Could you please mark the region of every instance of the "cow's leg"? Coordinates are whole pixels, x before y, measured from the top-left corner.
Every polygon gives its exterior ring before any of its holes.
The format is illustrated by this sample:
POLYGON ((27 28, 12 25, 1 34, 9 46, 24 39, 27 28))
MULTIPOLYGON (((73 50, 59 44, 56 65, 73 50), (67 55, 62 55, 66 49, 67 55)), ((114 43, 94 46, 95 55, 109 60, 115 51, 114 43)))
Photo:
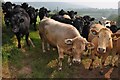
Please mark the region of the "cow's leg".
POLYGON ((42 41, 42 51, 45 52, 46 52, 45 47, 44 41, 42 41))
POLYGON ((70 67, 72 65, 72 61, 73 57, 72 56, 68 56, 68 63, 70 67))
POLYGON ((47 45, 47 50, 50 50, 50 46, 48 42, 47 45))
POLYGON ((58 46, 57 45, 59 57, 58 62, 59 60, 58 65, 59 66, 58 69, 59 71, 62 70, 62 62, 64 57, 63 50, 64 49, 62 49, 58 46))
POLYGON ((45 47, 45 42, 43 41, 45 41, 42 35, 42 34, 39 33, 42 43, 42 50, 44 54, 46 52, 45 47))
POLYGON ((36 19, 34 22, 34 30, 36 31, 37 30, 36 27, 36 19))
POLYGON ((93 63, 95 59, 95 55, 96 51, 94 49, 91 54, 91 59, 92 61, 90 65, 89 70, 92 70, 93 68, 93 63))
POLYGON ((27 33, 26 36, 26 42, 29 47, 30 47, 29 37, 29 33, 27 33))
POLYGON ((18 48, 21 48, 21 43, 20 42, 21 38, 19 33, 16 33, 16 35, 18 42, 18 48))
POLYGON ((102 66, 101 64, 100 74, 103 75, 104 64, 107 57, 108 57, 108 53, 104 53, 102 59, 101 57, 101 62, 102 66))

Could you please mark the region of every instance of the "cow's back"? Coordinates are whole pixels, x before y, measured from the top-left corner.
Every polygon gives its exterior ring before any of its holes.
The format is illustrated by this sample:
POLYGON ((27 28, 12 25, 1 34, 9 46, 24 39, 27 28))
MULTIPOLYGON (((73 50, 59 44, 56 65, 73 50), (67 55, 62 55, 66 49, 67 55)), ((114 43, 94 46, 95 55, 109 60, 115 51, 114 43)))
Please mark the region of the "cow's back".
POLYGON ((48 42, 52 45, 57 46, 59 43, 59 45, 63 45, 64 44, 64 40, 69 38, 70 39, 71 39, 77 36, 81 36, 80 35, 76 28, 75 29, 72 25, 61 23, 59 22, 49 18, 46 18, 44 19, 40 22, 39 29, 41 35, 44 35, 44 38, 46 38, 48 42))

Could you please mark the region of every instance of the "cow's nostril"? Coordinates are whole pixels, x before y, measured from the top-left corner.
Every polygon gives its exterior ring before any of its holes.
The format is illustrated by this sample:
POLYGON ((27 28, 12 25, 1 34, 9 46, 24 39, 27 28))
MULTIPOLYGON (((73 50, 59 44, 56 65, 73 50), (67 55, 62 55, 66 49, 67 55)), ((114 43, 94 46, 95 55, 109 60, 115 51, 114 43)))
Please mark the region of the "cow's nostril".
POLYGON ((97 49, 101 52, 104 52, 106 50, 103 48, 99 48, 97 49))

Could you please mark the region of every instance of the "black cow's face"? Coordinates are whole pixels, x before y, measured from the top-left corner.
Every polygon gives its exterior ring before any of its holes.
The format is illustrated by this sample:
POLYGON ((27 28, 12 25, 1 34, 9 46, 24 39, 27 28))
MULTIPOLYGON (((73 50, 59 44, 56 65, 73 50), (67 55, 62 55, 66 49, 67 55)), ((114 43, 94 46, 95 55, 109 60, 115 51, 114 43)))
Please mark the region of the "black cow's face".
POLYGON ((83 17, 84 21, 84 25, 87 26, 89 26, 91 22, 95 20, 95 18, 91 18, 91 17, 86 15, 86 16, 83 17))
POLYGON ((45 17, 44 16, 48 17, 48 13, 52 11, 46 9, 46 8, 43 7, 39 9, 39 16, 45 17))
POLYGON ((33 18, 37 17, 37 10, 34 9, 36 8, 30 7, 27 9, 27 11, 31 19, 35 19, 33 18))
POLYGON ((11 19, 12 29, 13 32, 15 33, 19 32, 20 27, 21 23, 25 22, 24 21, 23 17, 22 19, 21 16, 18 12, 18 14, 13 15, 11 19))
POLYGON ((60 13, 58 14, 64 16, 62 15, 67 14, 67 12, 62 9, 58 12, 60 13))
POLYGON ((25 2, 21 4, 21 7, 25 9, 28 8, 28 3, 25 3, 25 2))
POLYGON ((76 14, 77 14, 77 12, 71 11, 67 11, 69 16, 72 18, 70 19, 74 19, 76 14))

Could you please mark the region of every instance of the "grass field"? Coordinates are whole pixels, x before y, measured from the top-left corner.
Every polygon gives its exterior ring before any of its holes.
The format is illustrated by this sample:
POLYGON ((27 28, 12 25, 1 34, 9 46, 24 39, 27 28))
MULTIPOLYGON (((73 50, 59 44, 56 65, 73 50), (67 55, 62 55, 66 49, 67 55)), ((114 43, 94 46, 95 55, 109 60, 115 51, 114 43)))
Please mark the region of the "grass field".
MULTIPOLYGON (((92 75, 87 78, 92 77, 94 77, 93 78, 98 76, 101 77, 105 77, 103 76, 99 76, 99 74, 93 75, 91 73, 95 73, 90 71, 86 69, 89 64, 90 59, 86 59, 82 60, 82 62, 83 64, 79 65, 77 65, 71 66, 69 69, 67 62, 67 56, 65 56, 65 58, 63 62, 63 69, 62 71, 58 71, 57 68, 57 62, 58 55, 57 50, 53 51, 51 50, 45 53, 42 52, 41 47, 41 40, 39 36, 38 31, 34 31, 32 26, 31 28, 30 26, 30 37, 33 42, 35 46, 35 48, 31 47, 33 46, 27 47, 25 40, 25 38, 24 36, 21 42, 22 44, 22 48, 20 49, 17 48, 17 41, 15 36, 12 32, 10 27, 6 27, 3 21, 2 24, 2 61, 2 67, 3 67, 2 71, 3 75, 1 75, 5 78, 85 78, 87 74, 88 77, 88 72, 91 74, 92 75)), ((38 27, 39 22, 39 18, 37 24, 38 27)), ((97 61, 99 61, 98 59, 97 61)))

